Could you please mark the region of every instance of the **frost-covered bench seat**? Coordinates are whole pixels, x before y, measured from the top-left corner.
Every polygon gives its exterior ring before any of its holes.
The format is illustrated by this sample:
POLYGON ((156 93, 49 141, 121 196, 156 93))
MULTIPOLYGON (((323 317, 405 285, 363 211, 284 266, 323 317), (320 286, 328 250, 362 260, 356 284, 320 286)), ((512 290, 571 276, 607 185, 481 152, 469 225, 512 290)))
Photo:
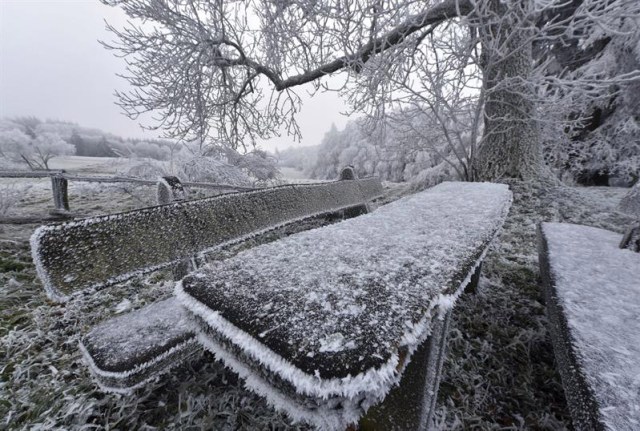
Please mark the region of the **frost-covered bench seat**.
MULTIPOLYGON (((172 265, 203 261, 208 254, 270 241, 286 235, 366 212, 366 205, 382 194, 381 182, 376 177, 305 185, 291 185, 152 207, 118 214, 87 218, 57 225, 42 226, 34 232, 31 240, 33 259, 48 296, 53 300, 64 301, 76 293, 95 290, 172 265)), ((82 338, 80 347, 99 385, 108 391, 127 392, 201 350, 191 326, 185 321, 183 309, 172 298, 108 320, 98 325, 82 338)))
POLYGON ((618 248, 622 235, 597 228, 571 224, 544 223, 538 228, 539 244, 539 258, 554 349, 575 429, 580 430, 640 430, 640 253, 618 248))
POLYGON ((80 346, 84 358, 103 389, 112 392, 128 392, 142 385, 149 379, 153 378, 176 363, 179 363, 195 355, 200 350, 191 323, 187 320, 184 309, 176 303, 175 297, 153 303, 139 310, 107 320, 94 327, 83 339, 80 346))
MULTIPOLYGON (((322 429, 343 429, 359 420, 370 407, 380 402, 399 381, 412 356, 430 335, 434 335, 419 357, 432 359, 430 364, 418 364, 410 378, 438 380, 447 314, 479 266, 490 243, 503 223, 511 203, 511 194, 506 185, 483 183, 444 183, 431 189, 384 206, 372 213, 318 229, 304 232, 241 253, 225 261, 211 263, 183 279, 176 287, 176 296, 191 314, 198 326, 200 342, 245 379, 247 386, 295 419, 309 422, 322 429)), ((380 429, 415 429, 426 422, 438 386, 418 382, 415 398, 400 402, 394 418, 364 418, 380 429), (402 426, 402 415, 409 411, 418 421, 402 426)))

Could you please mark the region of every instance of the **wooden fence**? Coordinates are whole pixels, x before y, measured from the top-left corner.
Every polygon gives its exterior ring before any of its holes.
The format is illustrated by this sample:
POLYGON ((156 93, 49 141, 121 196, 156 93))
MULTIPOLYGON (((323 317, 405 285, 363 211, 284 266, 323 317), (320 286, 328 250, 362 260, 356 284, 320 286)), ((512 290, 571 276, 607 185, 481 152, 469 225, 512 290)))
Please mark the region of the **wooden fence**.
MULTIPOLYGON (((0 178, 51 178, 53 200, 55 209, 50 216, 57 219, 64 218, 66 213, 70 211, 68 192, 68 181, 110 183, 129 183, 150 186, 157 186, 158 180, 147 180, 138 178, 118 176, 94 176, 71 174, 63 170, 35 171, 0 171, 0 178)), ((184 182, 181 184, 187 187, 211 189, 222 191, 245 191, 254 190, 254 188, 237 186, 225 184, 217 184, 198 182, 184 182)), ((13 220, 13 218, 2 221, 12 223, 20 223, 19 219, 13 220)), ((47 221, 40 218, 37 220, 47 221)))

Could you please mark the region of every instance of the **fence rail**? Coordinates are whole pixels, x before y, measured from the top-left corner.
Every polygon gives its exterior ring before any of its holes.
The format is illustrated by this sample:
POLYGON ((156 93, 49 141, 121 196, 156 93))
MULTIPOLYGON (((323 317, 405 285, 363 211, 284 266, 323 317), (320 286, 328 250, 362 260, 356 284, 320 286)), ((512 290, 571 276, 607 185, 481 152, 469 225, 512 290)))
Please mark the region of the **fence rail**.
MULTIPOLYGON (((156 180, 147 180, 133 177, 117 176, 92 176, 72 174, 68 173, 63 170, 39 171, 4 171, 0 170, 0 178, 36 178, 59 177, 63 178, 69 181, 96 182, 109 183, 131 183, 154 186, 158 184, 156 180)), ((223 190, 231 190, 248 191, 253 190, 256 188, 231 185, 227 184, 219 184, 200 182, 182 182, 183 186, 198 188, 203 188, 223 190)))
MULTIPOLYGON (((154 186, 158 185, 158 181, 130 177, 118 176, 97 176, 70 174, 63 170, 34 171, 0 170, 0 178, 51 178, 53 200, 57 217, 60 217, 61 212, 69 212, 70 210, 68 195, 68 181, 111 183, 129 183, 150 186, 154 186)), ((199 182, 184 182, 181 184, 187 187, 231 191, 246 191, 255 190, 255 188, 230 185, 226 184, 218 184, 199 182)))

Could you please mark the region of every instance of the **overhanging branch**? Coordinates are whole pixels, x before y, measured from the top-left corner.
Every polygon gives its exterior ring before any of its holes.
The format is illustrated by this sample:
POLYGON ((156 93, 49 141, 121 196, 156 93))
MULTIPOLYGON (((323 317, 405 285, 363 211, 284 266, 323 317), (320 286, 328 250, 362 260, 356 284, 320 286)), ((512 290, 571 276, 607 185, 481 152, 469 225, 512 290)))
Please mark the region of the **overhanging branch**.
POLYGON ((283 79, 273 70, 252 60, 246 58, 238 62, 243 62, 258 73, 267 77, 274 85, 278 91, 310 82, 343 69, 357 62, 364 63, 374 55, 383 52, 392 47, 401 43, 412 34, 427 26, 437 24, 452 18, 469 14, 474 9, 470 0, 446 0, 420 14, 411 16, 403 23, 386 34, 367 43, 355 53, 338 58, 315 69, 298 75, 283 79))

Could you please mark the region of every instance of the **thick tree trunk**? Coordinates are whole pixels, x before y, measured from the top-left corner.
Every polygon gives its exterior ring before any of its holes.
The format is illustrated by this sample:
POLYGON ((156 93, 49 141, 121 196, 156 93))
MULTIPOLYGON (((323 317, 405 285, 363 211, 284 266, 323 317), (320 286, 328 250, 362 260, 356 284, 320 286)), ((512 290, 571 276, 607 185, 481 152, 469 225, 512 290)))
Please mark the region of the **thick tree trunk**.
POLYGON ((483 140, 474 163, 474 177, 480 180, 494 181, 503 178, 535 179, 541 176, 543 164, 538 128, 535 119, 535 106, 533 90, 528 82, 532 69, 532 48, 527 29, 523 29, 523 12, 515 12, 504 3, 497 0, 490 0, 490 9, 500 18, 500 27, 495 24, 484 28, 483 48, 483 57, 484 87, 486 96, 483 140))

